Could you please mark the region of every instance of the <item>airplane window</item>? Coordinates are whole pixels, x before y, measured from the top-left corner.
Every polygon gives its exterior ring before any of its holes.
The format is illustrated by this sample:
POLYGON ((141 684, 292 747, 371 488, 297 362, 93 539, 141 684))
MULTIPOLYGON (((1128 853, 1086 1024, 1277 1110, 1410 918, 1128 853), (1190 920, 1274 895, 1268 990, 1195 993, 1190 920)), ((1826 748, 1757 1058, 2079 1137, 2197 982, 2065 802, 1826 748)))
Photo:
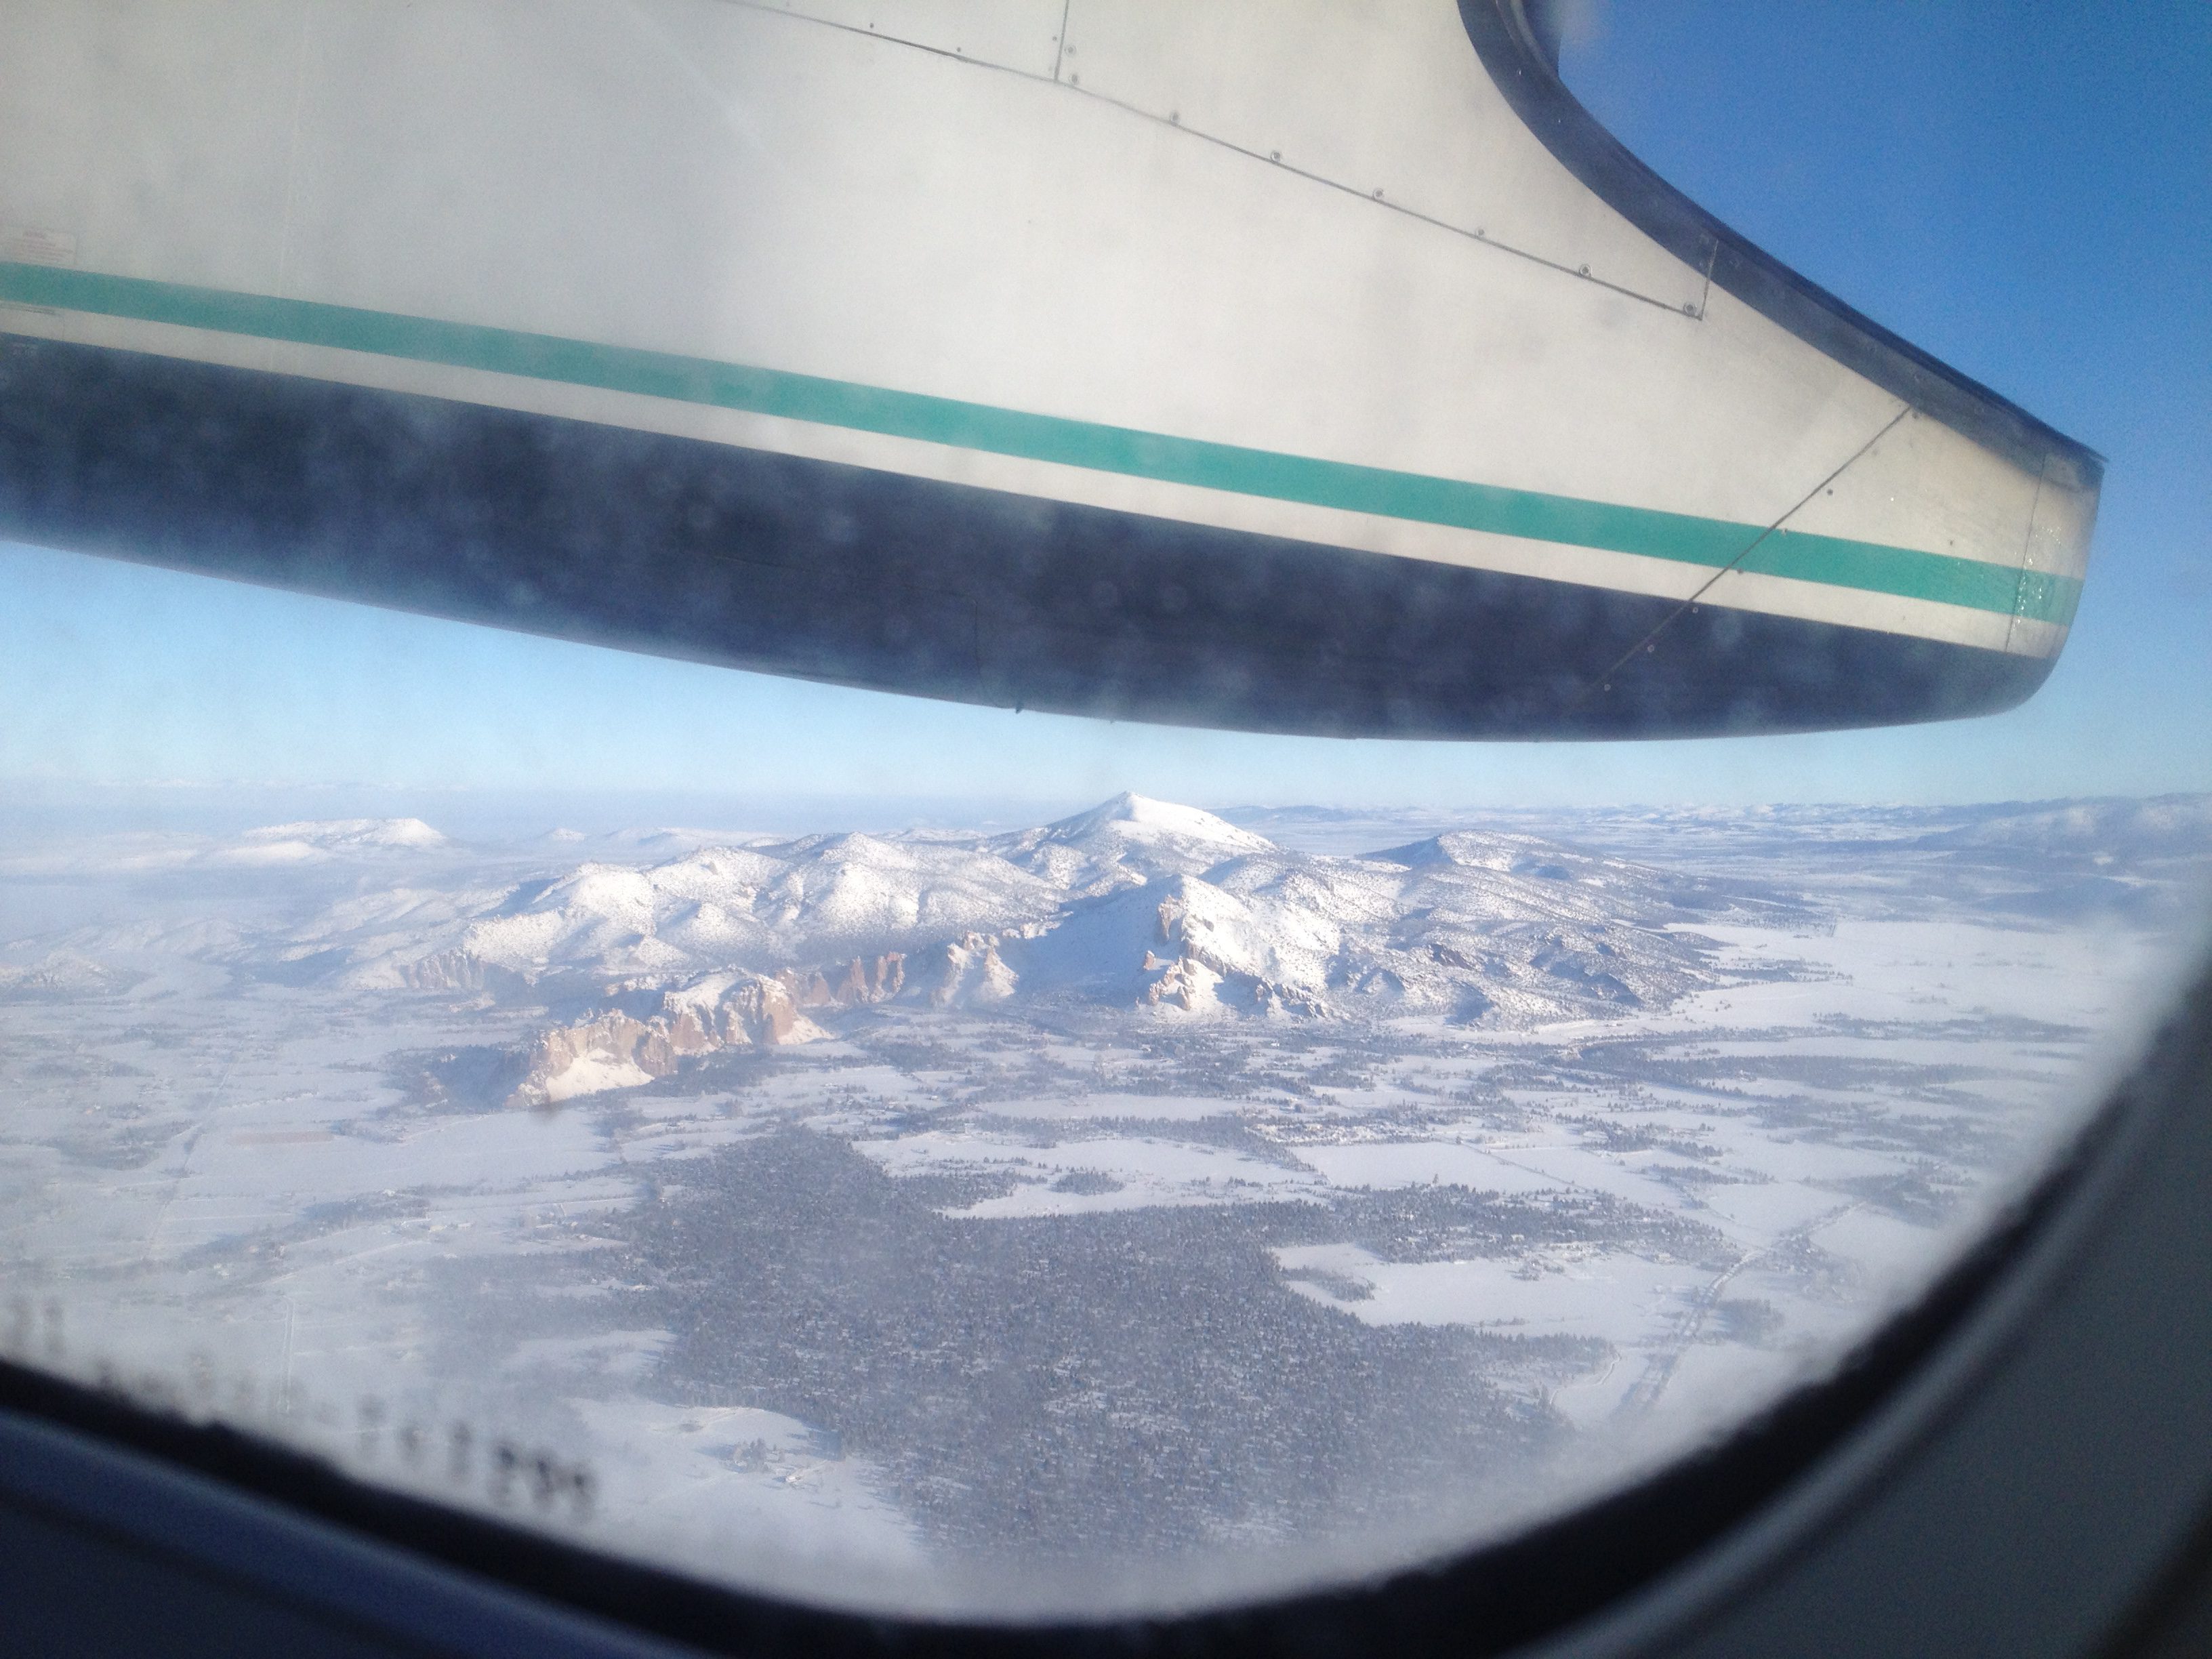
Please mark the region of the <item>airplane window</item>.
POLYGON ((1835 1369, 2008 1214, 2065 1149, 2201 938, 2212 827, 2203 532, 2205 325, 2188 256, 2203 230, 2204 15, 1443 3, 643 0, 624 8, 264 3, 162 10, 40 0, 1 19, 0 209, 0 1358, 320 1457, 356 1479, 723 1583, 842 1607, 984 1617, 1175 1610, 1350 1579, 1505 1538, 1698 1449, 1835 1369))

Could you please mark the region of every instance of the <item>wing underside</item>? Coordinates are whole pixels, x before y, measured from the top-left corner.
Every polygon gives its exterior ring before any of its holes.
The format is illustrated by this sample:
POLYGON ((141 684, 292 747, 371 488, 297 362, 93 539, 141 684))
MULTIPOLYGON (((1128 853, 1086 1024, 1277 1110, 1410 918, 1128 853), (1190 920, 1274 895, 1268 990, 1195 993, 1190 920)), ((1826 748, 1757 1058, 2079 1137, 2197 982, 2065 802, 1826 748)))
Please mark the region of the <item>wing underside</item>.
POLYGON ((1572 103, 1518 0, 1413 6, 1003 0, 989 7, 656 0, 617 11, 461 1, 427 15, 379 0, 270 0, 211 15, 105 3, 12 7, 0 38, 21 74, 0 92, 0 534, 632 649, 963 701, 1182 723, 1352 735, 1545 738, 1809 729, 1986 713, 2027 696, 2062 648, 2082 577, 2099 477, 2096 458, 1805 283, 1666 189, 1572 103))

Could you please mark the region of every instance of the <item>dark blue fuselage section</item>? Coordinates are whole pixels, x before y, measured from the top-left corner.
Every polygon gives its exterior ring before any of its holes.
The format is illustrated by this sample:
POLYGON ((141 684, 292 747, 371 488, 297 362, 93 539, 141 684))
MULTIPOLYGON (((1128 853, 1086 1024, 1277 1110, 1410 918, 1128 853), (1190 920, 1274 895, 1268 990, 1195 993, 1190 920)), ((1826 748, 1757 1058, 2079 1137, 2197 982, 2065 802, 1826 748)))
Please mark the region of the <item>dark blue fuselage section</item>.
POLYGON ((1568 583, 1389 556, 562 418, 88 346, 8 337, 0 355, 0 536, 621 648, 927 696, 1124 720, 1334 736, 1466 738, 1664 737, 1843 727, 1980 714, 2017 704, 2048 674, 2050 660, 1568 583))

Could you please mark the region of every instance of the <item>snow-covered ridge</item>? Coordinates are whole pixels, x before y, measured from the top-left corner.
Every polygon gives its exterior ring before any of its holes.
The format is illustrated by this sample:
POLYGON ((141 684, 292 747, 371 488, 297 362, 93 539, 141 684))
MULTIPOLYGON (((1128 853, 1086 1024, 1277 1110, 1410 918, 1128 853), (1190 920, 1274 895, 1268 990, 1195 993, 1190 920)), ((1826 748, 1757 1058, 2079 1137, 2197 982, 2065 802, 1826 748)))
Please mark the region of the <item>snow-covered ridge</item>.
POLYGON ((293 822, 251 830, 230 846, 213 849, 209 855, 213 861, 240 865, 304 862, 340 856, 425 851, 446 847, 448 838, 417 817, 388 819, 349 819, 293 822))
MULTIPOLYGON (((809 1041, 884 1002, 928 1009, 1051 1004, 1152 1012, 1157 1017, 1364 1021, 1409 1014, 1505 1028, 1664 1008, 1686 993, 1732 982, 1726 952, 1700 930, 1729 923, 1819 932, 1829 913, 1803 886, 1712 855, 1763 821, 1769 845, 1875 835, 2012 884, 2021 859, 2157 856, 2212 844, 2212 804, 2197 798, 1960 809, 1859 809, 1796 822, 1799 808, 1712 817, 1722 837, 1662 859, 1676 839, 1696 839, 1681 814, 1654 814, 1649 860, 1516 829, 1456 827, 1360 853, 1300 851, 1192 806, 1123 794, 1082 813, 1017 832, 825 833, 782 840, 654 830, 469 848, 411 818, 276 823, 207 848, 167 877, 189 895, 197 871, 230 871, 207 901, 52 939, 49 962, 22 956, 0 994, 33 997, 149 950, 189 957, 251 977, 561 1008, 529 1055, 520 1094, 536 1100, 643 1081, 721 1047, 809 1041)), ((1645 814, 1593 815, 1614 835, 1645 814)))
MULTIPOLYGON (((1160 1017, 1347 1020, 1420 1013, 1471 1024, 1516 1025, 1664 1006, 1685 992, 1723 981, 1711 945, 1682 925, 1773 908, 1772 901, 1525 835, 1457 830, 1358 857, 1295 852, 1199 809, 1127 794, 1068 818, 1009 834, 819 834, 781 842, 668 846, 658 835, 596 838, 592 857, 514 878, 413 820, 270 826, 257 846, 441 853, 396 866, 329 866, 331 897, 261 928, 228 914, 168 929, 159 944, 257 976, 586 1009, 544 1030, 526 1057, 517 1097, 541 1101, 640 1083, 720 1048, 810 1041, 866 1007, 892 1001, 927 1009, 1036 1002, 1155 1011, 1160 1017)), ((532 842, 534 860, 586 844, 532 842)), ((157 942, 137 933, 105 943, 140 948, 157 942)))

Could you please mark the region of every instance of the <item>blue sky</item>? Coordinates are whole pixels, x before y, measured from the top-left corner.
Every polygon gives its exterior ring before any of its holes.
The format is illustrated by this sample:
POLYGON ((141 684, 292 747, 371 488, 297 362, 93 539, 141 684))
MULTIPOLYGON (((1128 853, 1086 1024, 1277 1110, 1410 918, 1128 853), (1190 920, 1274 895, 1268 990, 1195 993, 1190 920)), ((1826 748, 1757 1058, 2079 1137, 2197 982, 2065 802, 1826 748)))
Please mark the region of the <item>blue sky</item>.
POLYGON ((1648 744, 1481 745, 1255 738, 962 708, 658 661, 0 544, 0 781, 360 783, 438 796, 455 788, 679 793, 746 799, 945 796, 1074 806, 1122 789, 1209 804, 1316 802, 1374 805, 1854 799, 1952 800, 2212 788, 2212 6, 1789 4, 1774 0, 1646 0, 1582 9, 1565 58, 1569 82, 1632 149, 1737 228, 1879 319, 2110 457, 2097 548, 2073 640, 2046 689, 2016 713, 1952 726, 1806 738, 1648 744))

